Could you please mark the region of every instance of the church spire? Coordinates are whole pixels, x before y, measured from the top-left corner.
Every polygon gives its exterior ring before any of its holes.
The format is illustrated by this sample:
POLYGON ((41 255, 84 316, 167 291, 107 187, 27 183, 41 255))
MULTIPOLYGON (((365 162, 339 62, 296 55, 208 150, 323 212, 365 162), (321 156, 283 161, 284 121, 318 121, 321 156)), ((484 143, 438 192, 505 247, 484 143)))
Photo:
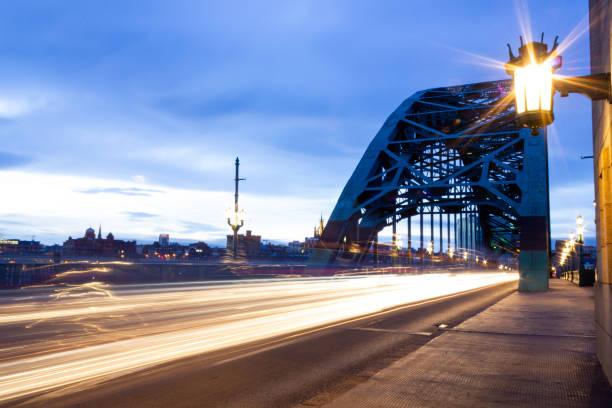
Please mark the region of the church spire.
POLYGON ((319 236, 323 236, 322 235, 324 228, 324 222, 323 217, 321 212, 321 215, 319 227, 319 236))
POLYGON ((99 226, 98 236, 98 240, 101 240, 102 239, 101 230, 101 223, 99 226))
POLYGON ((314 227, 314 236, 315 238, 319 238, 323 235, 322 234, 324 227, 324 222, 322 214, 321 215, 321 219, 320 217, 319 225, 314 227))

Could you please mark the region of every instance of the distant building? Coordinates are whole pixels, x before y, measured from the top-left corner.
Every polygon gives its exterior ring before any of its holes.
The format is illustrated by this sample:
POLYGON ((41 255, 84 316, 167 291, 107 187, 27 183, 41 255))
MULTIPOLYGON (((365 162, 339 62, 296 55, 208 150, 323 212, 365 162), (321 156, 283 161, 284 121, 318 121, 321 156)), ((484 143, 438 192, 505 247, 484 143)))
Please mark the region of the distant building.
POLYGON ((301 253, 303 250, 303 243, 302 243, 299 241, 295 240, 291 242, 288 245, 289 252, 294 253, 301 253))
POLYGON ((202 259, 207 258, 211 256, 213 251, 205 242, 196 242, 198 243, 189 244, 187 250, 184 255, 190 259, 202 259))
POLYGON ((173 243, 168 242, 167 244, 161 245, 159 241, 155 241, 153 244, 141 246, 143 247, 139 250, 142 255, 146 258, 150 258, 154 259, 157 258, 165 260, 172 260, 181 259, 187 252, 187 247, 179 244, 175 242, 173 243))
POLYGON ((109 233, 103 240, 100 227, 97 238, 94 230, 91 227, 87 229, 83 238, 74 239, 70 237, 64 243, 62 247, 62 251, 64 255, 72 256, 99 257, 130 258, 136 256, 136 241, 131 241, 115 240, 113 234, 109 233))
POLYGON ((39 241, 27 241, 15 239, 0 239, 0 253, 21 254, 28 254, 39 253, 41 250, 41 246, 39 241))
POLYGON ((161 234, 159 235, 159 239, 158 241, 160 246, 167 246, 171 243, 170 242, 169 234, 161 234))
MULTIPOLYGON (((247 257, 259 256, 261 252, 261 236, 257 235, 252 235, 252 230, 247 230, 246 235, 238 234, 237 249, 238 254, 242 256, 249 256, 247 257)), ((227 235, 227 243, 226 247, 230 252, 233 248, 233 234, 231 235, 227 235)))
POLYGON ((265 241, 261 246, 261 250, 260 255, 266 257, 287 257, 289 246, 284 245, 275 244, 269 241, 265 241))
POLYGON ((318 244, 322 236, 323 231, 325 226, 322 214, 317 226, 315 226, 314 231, 313 237, 306 237, 303 244, 302 243, 302 248, 305 252, 310 253, 318 244))
MULTIPOLYGON (((596 247, 582 244, 582 262, 584 266, 589 264, 592 266, 596 264, 596 247)), ((556 240, 555 244, 555 248, 553 252, 553 263, 555 266, 559 266, 563 249, 568 241, 569 240, 556 240)), ((569 267, 573 266, 577 267, 578 261, 579 244, 575 243, 574 251, 570 252, 570 256, 567 256, 566 263, 569 267)))

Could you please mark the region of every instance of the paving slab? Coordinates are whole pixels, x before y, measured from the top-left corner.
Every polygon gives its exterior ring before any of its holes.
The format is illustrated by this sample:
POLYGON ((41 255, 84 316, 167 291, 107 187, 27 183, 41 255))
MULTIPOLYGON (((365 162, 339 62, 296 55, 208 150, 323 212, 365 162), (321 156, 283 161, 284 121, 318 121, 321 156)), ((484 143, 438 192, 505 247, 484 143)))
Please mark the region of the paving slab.
POLYGON ((444 333, 422 347, 330 402, 326 407, 535 407, 612 407, 612 393, 595 355, 595 339, 593 289, 578 287, 566 281, 550 280, 550 291, 534 293, 515 292, 489 308, 444 333))

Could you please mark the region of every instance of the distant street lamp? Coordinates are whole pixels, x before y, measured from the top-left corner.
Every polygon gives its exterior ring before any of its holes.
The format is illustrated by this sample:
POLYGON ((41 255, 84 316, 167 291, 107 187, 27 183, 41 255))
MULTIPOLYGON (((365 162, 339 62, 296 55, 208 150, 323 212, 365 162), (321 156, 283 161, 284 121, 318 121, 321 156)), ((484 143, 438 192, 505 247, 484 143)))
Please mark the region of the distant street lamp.
POLYGON ((575 235, 573 231, 569 233, 569 246, 570 266, 572 277, 572 281, 573 279, 575 267, 574 257, 575 251, 575 235))
POLYGON ((401 235, 398 233, 397 232, 394 236, 395 248, 398 252, 401 251, 402 245, 401 235))
POLYGON ((523 45, 523 37, 520 38, 521 45, 518 50, 519 55, 515 57, 509 43, 509 61, 505 64, 506 72, 513 77, 513 81, 516 113, 515 120, 519 126, 532 129, 532 135, 539 135, 539 129, 552 123, 554 119, 553 108, 553 92, 557 91, 564 97, 571 93, 580 93, 594 100, 606 99, 612 103, 610 88, 610 72, 577 77, 558 78, 554 76, 554 71, 562 66, 562 58, 557 53, 558 37, 555 38, 552 48, 548 52, 548 46, 543 41, 544 34, 542 34, 540 42, 534 41, 523 45))
POLYGON ((234 259, 237 257, 237 250, 238 230, 244 225, 245 213, 244 209, 239 211, 238 200, 239 195, 238 191, 239 185, 239 181, 247 180, 239 178, 239 160, 237 156, 235 163, 235 197, 234 208, 229 208, 227 211, 227 219, 228 225, 232 228, 233 232, 232 249, 234 259))
POLYGON ((584 228, 583 223, 583 217, 580 215, 579 214, 576 218, 576 223, 577 225, 576 232, 578 236, 578 243, 582 243, 583 241, 584 228))
POLYGON ((582 260, 583 252, 583 245, 584 241, 583 237, 584 231, 583 220, 583 216, 579 215, 576 218, 576 232, 578 237, 577 241, 578 247, 578 270, 580 275, 584 274, 583 269, 583 264, 582 260))

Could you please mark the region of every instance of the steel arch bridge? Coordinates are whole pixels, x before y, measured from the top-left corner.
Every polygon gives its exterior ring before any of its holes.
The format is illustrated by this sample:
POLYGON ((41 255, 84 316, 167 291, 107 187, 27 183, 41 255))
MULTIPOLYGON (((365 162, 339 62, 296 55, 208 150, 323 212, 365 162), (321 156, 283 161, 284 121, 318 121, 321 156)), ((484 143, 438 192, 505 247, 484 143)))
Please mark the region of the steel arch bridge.
POLYGON ((548 170, 545 131, 535 136, 515 125, 511 80, 502 80, 420 91, 405 100, 387 119, 368 147, 342 192, 309 261, 310 265, 327 265, 341 258, 357 264, 364 262, 371 248, 377 247, 377 233, 387 226, 393 226, 394 237, 397 223, 405 218, 408 225, 408 247, 413 248, 411 223, 416 219, 420 226, 419 251, 424 252, 424 223, 429 220, 430 245, 441 256, 451 249, 464 252, 474 259, 479 254, 492 260, 504 253, 519 257, 520 285, 523 290, 542 290, 547 284, 549 261, 548 170))

